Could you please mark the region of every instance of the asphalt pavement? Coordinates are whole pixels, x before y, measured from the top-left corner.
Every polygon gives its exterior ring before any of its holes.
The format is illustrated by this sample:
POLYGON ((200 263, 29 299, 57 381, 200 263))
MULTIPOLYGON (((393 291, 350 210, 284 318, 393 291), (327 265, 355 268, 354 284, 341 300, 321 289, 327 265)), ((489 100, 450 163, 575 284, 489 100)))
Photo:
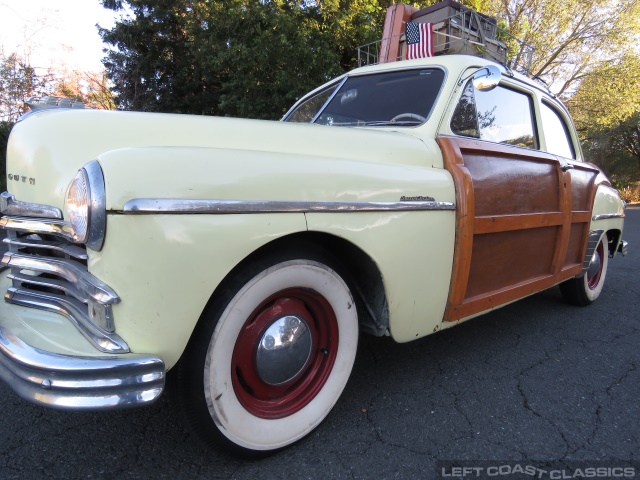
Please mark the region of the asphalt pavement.
MULTIPOLYGON (((166 395, 154 406, 125 411, 92 413, 62 412, 34 406, 20 399, 5 385, 0 383, 0 479, 318 479, 475 478, 473 470, 455 470, 450 465, 461 465, 487 473, 489 466, 537 465, 541 469, 562 465, 605 467, 619 465, 633 470, 602 470, 614 476, 621 472, 640 476, 640 277, 640 207, 628 207, 624 238, 630 242, 630 255, 611 260, 602 297, 590 307, 574 307, 565 303, 556 287, 453 328, 409 344, 397 344, 388 338, 361 337, 355 369, 342 397, 324 423, 311 436, 282 452, 259 461, 242 461, 206 447, 183 424, 180 414, 166 395)), ((554 478, 543 474, 524 478, 554 478)))

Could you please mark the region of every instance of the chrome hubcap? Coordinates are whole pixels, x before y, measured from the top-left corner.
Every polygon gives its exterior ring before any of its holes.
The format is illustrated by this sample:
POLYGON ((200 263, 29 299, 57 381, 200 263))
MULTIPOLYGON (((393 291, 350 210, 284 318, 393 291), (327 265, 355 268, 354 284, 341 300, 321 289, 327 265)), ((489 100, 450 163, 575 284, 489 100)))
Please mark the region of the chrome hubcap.
POLYGON ((256 366, 258 374, 263 381, 270 385, 280 385, 293 380, 303 371, 309 362, 313 346, 312 334, 305 320, 299 317, 290 315, 280 318, 272 323, 265 332, 260 341, 256 353, 256 366))
POLYGON ((598 251, 596 250, 593 255, 588 269, 587 274, 588 279, 592 279, 597 275, 600 270, 601 265, 601 261, 600 256, 598 251))

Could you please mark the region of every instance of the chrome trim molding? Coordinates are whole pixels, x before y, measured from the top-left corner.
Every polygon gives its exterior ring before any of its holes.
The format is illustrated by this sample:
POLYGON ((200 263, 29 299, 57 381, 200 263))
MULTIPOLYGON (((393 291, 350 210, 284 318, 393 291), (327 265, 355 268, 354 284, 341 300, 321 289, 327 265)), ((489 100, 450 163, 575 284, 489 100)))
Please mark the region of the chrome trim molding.
POLYGON ((28 218, 2 217, 0 220, 0 228, 25 232, 58 236, 65 238, 72 242, 74 234, 72 228, 67 222, 55 220, 45 220, 28 218))
POLYGON ((61 315, 70 320, 87 339, 99 350, 108 353, 126 353, 130 351, 126 342, 119 336, 113 332, 106 331, 89 320, 84 303, 67 296, 41 292, 13 287, 9 287, 5 296, 5 302, 13 304, 53 312, 61 315))
POLYGON ((41 287, 58 289, 70 295, 84 303, 89 303, 89 296, 85 293, 75 288, 70 282, 41 276, 26 275, 19 273, 10 273, 6 276, 11 280, 15 280, 12 285, 20 285, 22 284, 33 285, 41 287))
POLYGON ((619 213, 615 213, 611 214, 604 214, 594 215, 592 218, 593 221, 608 219, 617 218, 625 218, 625 214, 619 213))
POLYGON ((15 246, 17 248, 24 248, 26 247, 31 248, 51 250, 60 252, 81 260, 87 260, 88 256, 85 250, 77 246, 62 242, 55 242, 45 241, 26 237, 24 238, 7 238, 3 239, 3 242, 11 246, 15 246))
POLYGON ((588 270, 591 263, 591 260, 599 242, 605 230, 595 230, 589 232, 587 247, 585 257, 583 263, 583 274, 588 270))
POLYGON ((0 213, 4 215, 32 217, 36 217, 59 220, 64 219, 60 209, 56 207, 33 203, 24 202, 16 200, 15 197, 7 192, 3 192, 0 196, 0 213))
POLYGON ((12 268, 32 270, 37 272, 50 273, 61 277, 74 284, 78 290, 84 292, 98 303, 105 304, 114 304, 120 302, 118 295, 107 285, 86 271, 86 267, 72 260, 52 257, 39 257, 10 252, 5 252, 0 263, 12 268))
POLYGON ((449 202, 427 201, 368 202, 326 202, 304 201, 266 201, 222 200, 178 199, 162 198, 138 198, 127 201, 123 208, 123 213, 128 214, 247 214, 270 213, 311 213, 315 212, 328 213, 367 212, 405 211, 455 210, 455 203, 449 202))
POLYGON ((46 352, 26 344, 0 324, 0 376, 20 397, 37 404, 58 409, 79 410, 100 410, 124 408, 153 403, 159 398, 164 388, 166 375, 164 362, 158 356, 135 354, 112 356, 78 357, 46 352))
POLYGON ((623 240, 622 240, 619 245, 618 248, 618 252, 622 254, 624 256, 626 256, 628 252, 628 242, 623 240))

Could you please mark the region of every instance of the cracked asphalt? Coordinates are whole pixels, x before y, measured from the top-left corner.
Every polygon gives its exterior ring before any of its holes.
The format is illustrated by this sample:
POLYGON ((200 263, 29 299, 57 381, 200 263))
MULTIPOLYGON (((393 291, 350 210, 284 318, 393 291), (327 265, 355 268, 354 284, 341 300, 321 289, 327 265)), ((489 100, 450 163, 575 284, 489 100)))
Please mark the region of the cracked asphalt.
POLYGON ((0 479, 253 479, 257 478, 350 479, 435 478, 437 460, 551 461, 589 460, 618 461, 635 467, 640 475, 640 304, 640 207, 628 207, 624 239, 630 242, 630 255, 611 260, 602 297, 590 307, 578 308, 564 303, 556 287, 454 328, 408 344, 396 344, 388 338, 361 337, 355 369, 342 397, 325 422, 306 439, 280 453, 259 461, 243 461, 206 448, 184 425, 177 409, 166 395, 154 406, 125 411, 94 413, 63 412, 36 407, 18 398, 6 385, 0 383, 0 479))

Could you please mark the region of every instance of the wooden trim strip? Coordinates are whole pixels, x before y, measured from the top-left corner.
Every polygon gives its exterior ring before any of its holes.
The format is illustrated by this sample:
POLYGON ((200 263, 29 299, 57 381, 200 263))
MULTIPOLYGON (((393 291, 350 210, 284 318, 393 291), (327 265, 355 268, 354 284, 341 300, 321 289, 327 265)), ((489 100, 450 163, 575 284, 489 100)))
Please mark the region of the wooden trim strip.
POLYGON ((471 175, 465 166, 460 149, 456 143, 457 139, 446 137, 438 137, 437 140, 443 153, 444 165, 453 177, 456 197, 456 233, 454 249, 454 257, 448 304, 457 304, 463 301, 467 286, 471 262, 471 256, 473 244, 474 221, 475 213, 475 199, 471 175))
POLYGON ((589 223, 591 220, 591 212, 589 211, 573 211, 571 215, 571 222, 574 223, 589 223))
POLYGON ((563 281, 580 274, 582 271, 582 265, 575 265, 570 268, 563 270, 555 275, 547 275, 533 279, 521 284, 512 285, 500 291, 467 299, 461 304, 448 306, 446 319, 452 321, 467 317, 505 304, 536 293, 543 290, 551 287, 563 281))
POLYGON ((561 212, 551 212, 547 213, 523 214, 517 215, 483 216, 475 218, 475 223, 474 234, 483 234, 544 227, 562 225, 565 220, 565 215, 561 212))

